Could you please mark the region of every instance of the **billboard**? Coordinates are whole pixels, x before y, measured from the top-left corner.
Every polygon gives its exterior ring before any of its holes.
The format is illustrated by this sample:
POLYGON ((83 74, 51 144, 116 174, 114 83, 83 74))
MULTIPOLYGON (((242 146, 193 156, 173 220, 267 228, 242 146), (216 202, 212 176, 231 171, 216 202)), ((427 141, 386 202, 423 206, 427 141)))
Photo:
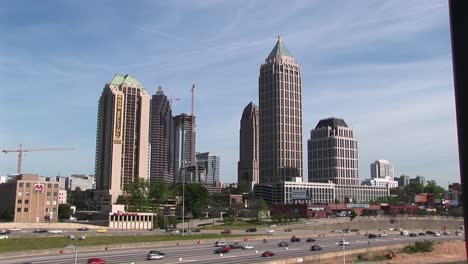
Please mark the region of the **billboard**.
POLYGON ((307 190, 292 190, 291 193, 291 198, 294 200, 301 200, 308 199, 307 192, 307 190))
POLYGON ((428 195, 426 194, 416 194, 415 197, 415 203, 428 203, 428 195))

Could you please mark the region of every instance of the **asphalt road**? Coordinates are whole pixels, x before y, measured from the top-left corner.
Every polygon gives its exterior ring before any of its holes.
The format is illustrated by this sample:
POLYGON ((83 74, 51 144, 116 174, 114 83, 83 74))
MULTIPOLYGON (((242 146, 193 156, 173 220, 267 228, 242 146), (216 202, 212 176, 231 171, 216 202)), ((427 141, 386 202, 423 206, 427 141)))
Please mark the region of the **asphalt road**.
MULTIPOLYGON (((256 248, 250 250, 234 249, 228 253, 222 254, 214 254, 214 243, 203 243, 199 245, 175 246, 173 244, 156 248, 147 247, 141 248, 118 249, 105 251, 103 250, 92 252, 80 253, 78 249, 78 263, 85 264, 88 258, 97 257, 105 259, 108 264, 133 263, 206 263, 206 264, 222 262, 224 264, 247 263, 255 263, 267 260, 280 259, 331 252, 342 251, 343 247, 337 244, 342 236, 328 236, 324 237, 310 236, 299 236, 300 232, 294 234, 301 238, 301 242, 289 243, 288 239, 275 238, 275 234, 266 244, 260 240, 245 242, 254 246, 256 248), (160 250, 166 254, 165 258, 161 260, 146 260, 147 254, 149 250, 160 250), (310 251, 311 244, 317 244, 323 247, 322 251, 314 252, 310 251), (267 250, 274 252, 276 256, 270 257, 261 257, 261 253, 267 250), (287 248, 279 247, 278 243, 282 241, 286 241, 290 244, 287 248), (313 243, 304 242, 309 237, 314 237, 317 241, 313 243)), ((345 251, 348 250, 369 247, 368 243, 372 246, 380 246, 384 245, 397 244, 410 241, 425 240, 443 241, 461 239, 453 235, 442 235, 441 237, 427 236, 409 237, 396 234, 390 234, 386 237, 370 239, 362 235, 350 234, 346 234, 345 239, 351 243, 345 247, 345 251)), ((74 263, 74 254, 72 250, 68 250, 66 254, 60 254, 33 256, 13 258, 0 260, 0 264, 18 264, 23 263, 46 264, 65 264, 74 263)))

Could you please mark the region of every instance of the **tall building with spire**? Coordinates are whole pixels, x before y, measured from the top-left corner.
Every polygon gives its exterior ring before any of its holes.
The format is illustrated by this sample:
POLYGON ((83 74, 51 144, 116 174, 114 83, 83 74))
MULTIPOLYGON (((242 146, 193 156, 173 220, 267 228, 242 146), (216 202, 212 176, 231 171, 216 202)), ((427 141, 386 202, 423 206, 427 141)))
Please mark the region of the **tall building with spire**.
POLYGON ((278 40, 275 46, 260 68, 259 85, 259 133, 260 183, 276 183, 284 181, 302 181, 303 173, 302 116, 302 83, 300 66, 296 60, 286 48, 280 36, 278 36, 278 40))
POLYGON ((149 136, 150 148, 150 182, 153 183, 157 181, 163 181, 171 185, 174 184, 174 128, 171 104, 161 87, 158 87, 158 91, 153 95, 151 100, 150 123, 150 132, 149 136))
POLYGON ((95 172, 97 190, 108 192, 111 197, 111 202, 115 203, 123 188, 127 184, 131 183, 138 177, 148 179, 149 169, 149 118, 150 96, 137 79, 129 75, 117 75, 105 86, 99 101, 96 147, 95 172))
POLYGON ((184 180, 190 182, 197 182, 197 173, 194 162, 196 159, 195 145, 196 141, 196 132, 192 130, 192 120, 195 124, 195 117, 183 113, 174 117, 175 135, 174 139, 175 155, 174 166, 174 170, 176 177, 176 183, 182 182, 184 180))
POLYGON ((238 168, 238 187, 245 191, 252 191, 255 184, 259 182, 259 107, 251 102, 244 108, 240 122, 240 144, 238 168))

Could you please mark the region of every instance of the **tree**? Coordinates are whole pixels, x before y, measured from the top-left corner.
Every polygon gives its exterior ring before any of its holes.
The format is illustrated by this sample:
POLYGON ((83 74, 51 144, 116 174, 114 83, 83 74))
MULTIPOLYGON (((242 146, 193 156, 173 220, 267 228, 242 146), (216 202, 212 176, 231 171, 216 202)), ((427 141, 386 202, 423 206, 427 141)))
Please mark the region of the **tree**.
POLYGON ((350 216, 351 222, 357 215, 357 214, 353 209, 350 214, 350 216))
MULTIPOLYGON (((211 202, 211 197, 207 189, 203 186, 199 184, 195 183, 185 183, 185 208, 186 212, 191 212, 194 218, 198 218, 205 209, 211 202)), ((183 186, 179 185, 177 189, 178 191, 178 195, 181 196, 183 195, 183 186)))
POLYGON ((267 203, 262 199, 257 199, 252 202, 253 208, 258 222, 263 214, 269 210, 269 207, 267 203))
POLYGON ((429 180, 431 181, 428 181, 426 186, 424 189, 425 192, 428 193, 432 194, 434 199, 443 199, 445 196, 445 189, 437 184, 434 180, 429 180))
POLYGON ((411 181, 405 188, 405 195, 406 193, 405 199, 407 203, 414 202, 414 198, 416 194, 420 194, 423 193, 424 189, 423 185, 420 183, 415 181, 411 181))
POLYGON ((10 205, 2 212, 1 217, 3 220, 8 221, 13 221, 14 219, 14 206, 12 205, 10 205))
POLYGON ((138 177, 131 183, 126 184, 123 189, 123 192, 126 206, 129 211, 143 212, 148 211, 149 201, 148 202, 149 190, 149 182, 145 179, 140 178, 138 177))
POLYGON ((157 181, 154 183, 150 184, 149 188, 148 199, 153 208, 153 211, 156 211, 158 207, 162 206, 161 205, 166 203, 167 199, 173 196, 173 192, 172 191, 169 187, 166 182, 162 181, 157 181))
POLYGON ((58 211, 58 218, 61 219, 70 219, 70 218, 72 214, 71 205, 69 204, 59 204, 58 211))

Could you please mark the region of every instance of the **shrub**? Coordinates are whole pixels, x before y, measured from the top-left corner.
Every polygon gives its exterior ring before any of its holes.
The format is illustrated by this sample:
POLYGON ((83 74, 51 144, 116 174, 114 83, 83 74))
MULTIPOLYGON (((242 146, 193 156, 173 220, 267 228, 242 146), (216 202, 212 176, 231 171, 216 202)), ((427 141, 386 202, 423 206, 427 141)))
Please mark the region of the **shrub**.
POLYGON ((432 252, 433 250, 434 245, 432 241, 416 241, 414 245, 410 245, 403 248, 403 252, 406 253, 411 254, 425 252, 432 252))

